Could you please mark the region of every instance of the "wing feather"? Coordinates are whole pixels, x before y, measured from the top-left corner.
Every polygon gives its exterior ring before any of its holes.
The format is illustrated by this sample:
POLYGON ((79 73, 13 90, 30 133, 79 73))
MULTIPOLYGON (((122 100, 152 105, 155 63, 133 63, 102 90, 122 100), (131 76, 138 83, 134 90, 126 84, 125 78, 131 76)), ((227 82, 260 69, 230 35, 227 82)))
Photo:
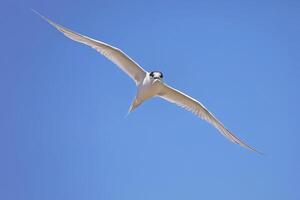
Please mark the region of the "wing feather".
POLYGON ((143 80, 146 75, 147 72, 141 67, 132 59, 119 49, 103 42, 93 39, 75 32, 56 23, 52 21, 40 14, 36 11, 32 10, 46 21, 53 26, 59 31, 61 32, 67 37, 73 40, 87 45, 93 48, 100 53, 110 60, 115 64, 129 76, 134 80, 137 85, 143 80))
POLYGON ((262 153, 258 151, 245 143, 228 130, 211 112, 209 112, 207 108, 198 101, 187 95, 163 83, 161 93, 158 95, 162 98, 183 108, 191 112, 205 120, 213 125, 221 133, 227 138, 233 142, 242 146, 246 148, 261 154, 262 153))

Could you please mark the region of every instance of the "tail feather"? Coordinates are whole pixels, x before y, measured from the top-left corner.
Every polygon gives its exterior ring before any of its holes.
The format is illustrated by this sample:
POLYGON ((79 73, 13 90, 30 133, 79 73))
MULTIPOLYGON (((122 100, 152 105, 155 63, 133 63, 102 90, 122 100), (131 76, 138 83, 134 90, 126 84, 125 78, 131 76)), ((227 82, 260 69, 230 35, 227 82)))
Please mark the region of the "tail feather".
POLYGON ((131 104, 128 111, 127 116, 137 108, 142 102, 139 101, 135 98, 131 104))

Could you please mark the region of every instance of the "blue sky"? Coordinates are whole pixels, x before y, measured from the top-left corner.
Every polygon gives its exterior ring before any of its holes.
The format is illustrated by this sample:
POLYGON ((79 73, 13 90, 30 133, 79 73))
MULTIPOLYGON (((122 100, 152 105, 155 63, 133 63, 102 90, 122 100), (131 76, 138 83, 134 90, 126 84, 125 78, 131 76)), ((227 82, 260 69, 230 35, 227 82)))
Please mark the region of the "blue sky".
POLYGON ((0 160, 0 199, 15 200, 49 200, 72 199, 107 200, 224 199, 252 199, 293 200, 300 199, 299 121, 300 51, 300 1, 155 1, 70 1, 30 1, 2 1, 0 16, 1 27, 0 68, 0 160), (163 72, 167 83, 198 99, 208 108, 233 132, 248 143, 267 154, 263 157, 230 142, 218 133, 212 126, 191 114, 160 99, 153 99, 145 103, 125 119, 126 114, 136 90, 133 81, 109 61, 92 49, 68 39, 31 12, 29 8, 34 8, 54 21, 81 33, 119 47, 147 70, 159 70, 163 72))

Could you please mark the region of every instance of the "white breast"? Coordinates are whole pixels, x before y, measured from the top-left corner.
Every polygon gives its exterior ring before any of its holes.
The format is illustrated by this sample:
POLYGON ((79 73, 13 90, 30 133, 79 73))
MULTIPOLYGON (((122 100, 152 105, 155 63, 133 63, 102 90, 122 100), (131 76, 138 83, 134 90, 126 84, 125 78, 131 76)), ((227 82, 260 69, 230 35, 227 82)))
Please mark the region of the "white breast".
POLYGON ((161 87, 160 88, 161 81, 157 79, 151 79, 149 75, 149 74, 146 75, 142 83, 138 86, 137 98, 143 101, 157 95, 160 91, 161 87))

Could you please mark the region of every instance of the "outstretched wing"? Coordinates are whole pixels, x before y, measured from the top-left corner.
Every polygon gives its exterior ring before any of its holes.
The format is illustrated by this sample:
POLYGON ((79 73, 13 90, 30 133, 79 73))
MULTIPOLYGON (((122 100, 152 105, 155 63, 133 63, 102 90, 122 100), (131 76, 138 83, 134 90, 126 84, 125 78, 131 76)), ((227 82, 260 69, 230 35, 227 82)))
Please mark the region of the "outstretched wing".
POLYGON ((103 42, 93 39, 75 32, 60 25, 55 23, 37 12, 37 11, 32 10, 40 16, 50 24, 65 35, 67 37, 73 40, 87 45, 93 48, 99 52, 114 63, 129 76, 134 80, 137 85, 143 80, 146 75, 147 72, 141 67, 133 60, 123 52, 119 49, 103 42))
POLYGON ((159 96, 164 99, 181 107, 191 112, 205 120, 210 123, 216 128, 226 137, 233 142, 253 151, 257 152, 261 154, 262 153, 258 151, 253 148, 242 141, 227 129, 216 117, 203 106, 200 102, 177 90, 165 84, 162 84, 162 90, 159 96))

